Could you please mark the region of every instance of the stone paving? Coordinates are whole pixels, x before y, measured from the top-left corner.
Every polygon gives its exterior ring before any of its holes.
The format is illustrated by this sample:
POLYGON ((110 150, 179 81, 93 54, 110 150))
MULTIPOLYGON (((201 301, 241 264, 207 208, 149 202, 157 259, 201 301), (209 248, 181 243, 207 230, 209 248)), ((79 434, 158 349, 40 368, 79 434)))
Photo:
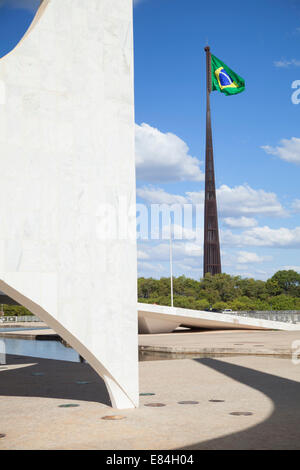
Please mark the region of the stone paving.
POLYGON ((139 409, 116 411, 109 406, 109 400, 103 382, 87 364, 74 363, 18 356, 8 356, 7 366, 0 366, 0 434, 7 435, 0 440, 0 449, 129 449, 300 449, 300 366, 287 359, 249 356, 144 362, 140 363, 140 393, 155 393, 150 396, 141 396, 139 409), (112 421, 102 420, 107 415, 121 415, 125 419, 112 421), (144 405, 161 402, 162 407, 149 407, 144 405), (62 408, 63 404, 73 404, 81 406, 62 408), (182 401, 195 401, 195 404, 178 404, 182 401))
POLYGON ((254 330, 240 330, 198 331, 182 329, 174 333, 166 334, 144 335, 139 335, 139 346, 142 351, 146 353, 148 352, 180 354, 219 354, 274 355, 291 357, 294 351, 293 346, 294 342, 300 340, 300 331, 276 331, 254 330))

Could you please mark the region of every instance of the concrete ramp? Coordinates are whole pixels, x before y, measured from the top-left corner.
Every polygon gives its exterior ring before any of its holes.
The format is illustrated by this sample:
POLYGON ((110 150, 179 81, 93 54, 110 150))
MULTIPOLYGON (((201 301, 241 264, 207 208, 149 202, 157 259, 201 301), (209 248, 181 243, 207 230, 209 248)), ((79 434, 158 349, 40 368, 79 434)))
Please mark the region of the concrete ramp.
POLYGON ((227 329, 278 330, 295 331, 300 330, 300 323, 296 324, 272 320, 268 320, 229 314, 211 312, 156 305, 138 303, 138 314, 139 334, 145 334, 166 333, 171 332, 179 326, 183 326, 210 329, 227 329))

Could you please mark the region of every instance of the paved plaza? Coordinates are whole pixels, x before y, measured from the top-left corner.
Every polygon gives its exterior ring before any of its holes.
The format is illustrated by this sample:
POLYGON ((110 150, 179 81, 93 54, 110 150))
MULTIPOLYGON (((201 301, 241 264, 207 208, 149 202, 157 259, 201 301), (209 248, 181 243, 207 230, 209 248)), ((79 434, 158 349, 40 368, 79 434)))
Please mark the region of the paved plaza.
POLYGON ((300 365, 294 365, 290 359, 245 356, 144 362, 140 363, 140 393, 152 393, 156 395, 140 396, 140 408, 120 411, 110 408, 110 402, 103 382, 87 364, 74 363, 19 356, 8 356, 8 364, 1 367, 0 396, 1 433, 6 435, 0 442, 0 449, 202 449, 300 449, 300 408, 299 404, 300 388, 300 365), (101 419, 108 415, 123 416, 122 420, 109 421, 101 419), (156 407, 144 406, 158 402, 166 406, 156 407), (193 404, 178 404, 183 401, 198 402, 193 404), (60 407, 67 404, 80 405, 76 407, 60 407))
POLYGON ((253 330, 229 330, 211 331, 179 329, 175 332, 170 334, 139 335, 139 347, 145 354, 148 352, 177 354, 234 354, 259 355, 292 356, 294 351, 293 346, 294 342, 300 340, 300 331, 275 331, 253 330))

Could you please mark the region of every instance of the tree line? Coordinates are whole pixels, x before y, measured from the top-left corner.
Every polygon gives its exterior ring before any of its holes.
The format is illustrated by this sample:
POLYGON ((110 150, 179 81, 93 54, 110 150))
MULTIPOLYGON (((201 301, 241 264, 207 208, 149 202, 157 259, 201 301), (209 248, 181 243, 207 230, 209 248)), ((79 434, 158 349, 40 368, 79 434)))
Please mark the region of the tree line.
MULTIPOLYGON (((219 310, 230 309, 237 311, 272 310, 300 310, 300 274, 293 270, 282 270, 275 273, 271 278, 265 281, 226 274, 208 275, 198 281, 184 276, 173 278, 174 294, 174 306, 198 310, 213 309, 219 310)), ((138 282, 138 302, 165 305, 171 305, 170 284, 170 278, 164 277, 159 279, 139 277, 138 282)))
MULTIPOLYGON (((213 309, 218 310, 231 309, 235 311, 274 310, 300 310, 300 274, 293 270, 282 270, 277 272, 267 281, 258 280, 225 274, 212 275, 208 274, 199 281, 183 276, 173 278, 174 294, 174 306, 198 310, 213 309)), ((138 302, 162 305, 171 305, 170 284, 170 278, 166 277, 159 279, 139 277, 138 282, 138 302)), ((1 305, 0 311, 7 315, 32 315, 25 307, 14 305, 1 305)))

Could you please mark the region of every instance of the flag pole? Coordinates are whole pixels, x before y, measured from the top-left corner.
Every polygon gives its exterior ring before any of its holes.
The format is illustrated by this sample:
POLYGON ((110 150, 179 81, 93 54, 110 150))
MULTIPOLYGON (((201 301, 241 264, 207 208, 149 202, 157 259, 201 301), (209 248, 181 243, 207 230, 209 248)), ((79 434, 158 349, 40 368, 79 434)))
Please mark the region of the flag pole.
POLYGON ((207 273, 216 274, 221 273, 221 262, 219 237, 218 220, 217 205, 215 183, 214 161, 212 131, 211 119, 210 96, 212 89, 211 53, 209 45, 204 48, 206 55, 207 92, 206 126, 206 150, 205 187, 205 198, 204 221, 204 249, 203 272, 203 278, 207 273))
POLYGON ((171 291, 171 307, 174 307, 173 294, 173 256, 172 239, 173 235, 172 231, 172 227, 171 214, 170 216, 170 273, 171 291))

